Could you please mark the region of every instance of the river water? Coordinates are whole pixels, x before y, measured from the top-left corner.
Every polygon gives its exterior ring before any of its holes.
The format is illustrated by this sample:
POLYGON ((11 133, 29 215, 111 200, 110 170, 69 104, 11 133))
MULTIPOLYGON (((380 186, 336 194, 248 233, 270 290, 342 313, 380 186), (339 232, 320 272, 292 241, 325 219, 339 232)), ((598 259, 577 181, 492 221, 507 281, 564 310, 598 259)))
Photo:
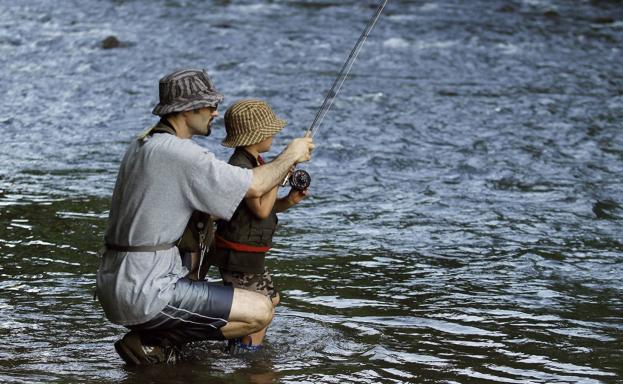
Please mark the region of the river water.
MULTIPOLYGON (((197 0, 59 0, 0 1, 0 383, 73 382, 364 383, 623 383, 623 132, 623 4, 619 1, 580 0, 438 1, 391 0, 318 135, 313 161, 305 166, 313 176, 312 197, 282 217, 268 265, 283 296, 262 354, 233 358, 221 352, 219 342, 189 345, 181 364, 140 369, 125 368, 112 346, 125 330, 108 322, 91 295, 110 198, 121 156, 132 137, 156 120, 149 112, 157 100, 157 79, 180 67, 206 68, 226 98, 224 107, 242 97, 264 97, 290 124, 275 141, 273 155, 306 128, 376 4, 366 0, 201 1, 197 0), (102 41, 112 34, 122 42, 117 49, 102 49, 102 41)), ((225 160, 231 152, 217 144, 224 135, 221 119, 212 137, 196 140, 225 160)))

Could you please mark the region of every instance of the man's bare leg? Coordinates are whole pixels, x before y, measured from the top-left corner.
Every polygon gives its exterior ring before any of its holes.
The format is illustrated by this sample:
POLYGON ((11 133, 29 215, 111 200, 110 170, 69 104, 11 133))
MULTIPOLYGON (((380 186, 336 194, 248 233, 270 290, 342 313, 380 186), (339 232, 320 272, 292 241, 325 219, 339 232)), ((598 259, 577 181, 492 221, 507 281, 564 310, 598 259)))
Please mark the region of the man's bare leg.
MULTIPOLYGON (((266 328, 273 318, 274 312, 274 308, 270 299, 258 293, 245 290, 244 289, 234 288, 234 294, 229 319, 227 324, 221 328, 221 332, 226 339, 231 339, 255 333, 266 328)), ((254 339, 252 344, 257 344, 254 339)))
MULTIPOLYGON (((268 325, 257 332, 248 335, 241 338, 241 343, 249 345, 261 345, 265 336, 267 331, 268 325)), ((273 309, 278 305, 280 301, 280 297, 278 292, 275 297, 271 299, 272 303, 273 309)))

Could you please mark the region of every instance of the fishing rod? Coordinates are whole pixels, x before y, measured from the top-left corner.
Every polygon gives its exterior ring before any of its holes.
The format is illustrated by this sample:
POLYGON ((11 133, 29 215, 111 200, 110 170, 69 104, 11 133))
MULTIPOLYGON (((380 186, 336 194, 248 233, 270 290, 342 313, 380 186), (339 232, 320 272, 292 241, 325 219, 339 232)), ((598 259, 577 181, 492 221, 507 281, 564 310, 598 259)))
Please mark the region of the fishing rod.
MULTIPOLYGON (((363 32, 360 36, 329 91, 328 92, 312 123, 306 131, 305 136, 312 137, 317 133, 326 115, 331 108, 336 98, 348 76, 367 38, 379 19, 388 1, 389 0, 381 0, 376 11, 372 17, 368 22, 363 32)), ((289 180, 291 186, 296 189, 301 190, 308 188, 311 182, 311 177, 308 172, 301 170, 297 170, 292 173, 292 178, 288 174, 281 185, 284 187, 289 180)))

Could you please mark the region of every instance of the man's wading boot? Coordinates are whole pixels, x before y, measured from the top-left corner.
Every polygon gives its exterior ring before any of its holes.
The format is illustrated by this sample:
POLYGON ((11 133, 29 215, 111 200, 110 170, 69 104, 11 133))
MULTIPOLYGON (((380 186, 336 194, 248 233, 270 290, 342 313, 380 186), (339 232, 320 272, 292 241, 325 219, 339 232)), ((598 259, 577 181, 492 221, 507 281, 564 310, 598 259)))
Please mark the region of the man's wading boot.
POLYGON ((140 365, 150 365, 162 363, 173 364, 177 361, 178 355, 177 349, 173 347, 149 346, 143 345, 137 332, 130 331, 120 340, 114 344, 116 350, 120 357, 124 360, 126 364, 133 366, 140 365))

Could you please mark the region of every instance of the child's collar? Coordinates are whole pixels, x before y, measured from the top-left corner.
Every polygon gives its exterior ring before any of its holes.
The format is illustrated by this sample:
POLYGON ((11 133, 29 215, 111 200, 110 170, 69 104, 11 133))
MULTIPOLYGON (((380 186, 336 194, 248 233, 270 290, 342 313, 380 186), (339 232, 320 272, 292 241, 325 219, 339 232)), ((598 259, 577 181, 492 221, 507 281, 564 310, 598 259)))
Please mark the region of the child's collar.
POLYGON ((265 162, 261 155, 259 153, 256 157, 245 148, 243 147, 238 147, 247 157, 250 160, 254 161, 255 165, 258 166, 265 164, 265 162))

